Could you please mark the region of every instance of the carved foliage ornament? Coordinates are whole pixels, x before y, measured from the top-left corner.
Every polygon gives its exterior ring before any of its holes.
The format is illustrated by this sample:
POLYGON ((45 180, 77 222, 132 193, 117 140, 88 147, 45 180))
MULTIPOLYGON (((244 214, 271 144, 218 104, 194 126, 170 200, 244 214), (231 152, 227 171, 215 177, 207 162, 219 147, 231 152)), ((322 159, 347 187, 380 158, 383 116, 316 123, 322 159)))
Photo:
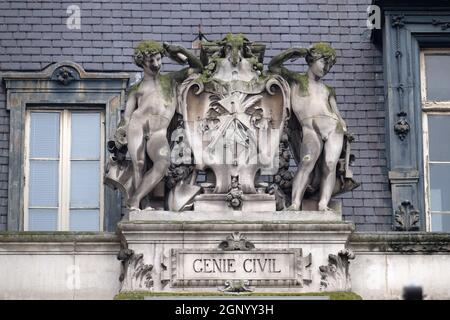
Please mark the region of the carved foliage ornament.
POLYGON ((446 21, 442 21, 437 19, 433 19, 431 23, 434 26, 441 26, 442 31, 443 30, 446 30, 450 28, 450 22, 446 21))
POLYGON ((242 250, 251 250, 255 249, 255 245, 252 242, 248 241, 245 235, 240 233, 241 232, 234 232, 234 233, 228 236, 227 236, 226 240, 221 242, 219 245, 219 249, 221 249, 225 251, 242 250))
POLYGON ((255 289, 249 287, 251 283, 247 280, 227 280, 229 281, 225 281, 225 286, 222 288, 218 288, 219 291, 231 293, 236 293, 253 292, 254 290, 255 289))
POLYGON ((398 135, 400 140, 403 141, 404 141, 406 137, 410 130, 410 126, 408 121, 406 119, 407 113, 402 111, 403 112, 401 112, 397 114, 399 118, 399 119, 394 126, 394 130, 397 135, 398 135))
POLYGON ((52 80, 58 81, 60 83, 65 86, 69 84, 78 78, 78 74, 77 73, 74 69, 67 67, 63 66, 55 70, 54 74, 52 76, 52 80))
POLYGON ((398 206, 398 210, 395 211, 395 217, 394 215, 395 222, 394 227, 396 231, 419 231, 419 211, 415 210, 414 207, 409 200, 405 200, 398 206))
POLYGON ((117 257, 117 259, 121 261, 121 274, 119 278, 122 284, 121 288, 144 289, 150 290, 153 286, 153 280, 151 272, 153 269, 153 265, 144 263, 143 254, 136 254, 133 250, 125 248, 126 249, 121 249, 117 257))
POLYGON ((422 20, 406 19, 404 15, 396 15, 398 16, 393 16, 391 22, 392 27, 399 29, 403 27, 408 23, 413 24, 430 24, 433 26, 438 27, 440 26, 442 30, 446 30, 450 28, 450 21, 443 21, 439 19, 434 18, 430 20, 424 21, 422 20))
POLYGON ((339 251, 338 255, 330 254, 328 259, 329 263, 325 266, 320 266, 319 269, 321 275, 321 279, 320 286, 321 291, 351 291, 351 283, 349 269, 350 260, 354 259, 355 257, 354 253, 347 249, 339 251))

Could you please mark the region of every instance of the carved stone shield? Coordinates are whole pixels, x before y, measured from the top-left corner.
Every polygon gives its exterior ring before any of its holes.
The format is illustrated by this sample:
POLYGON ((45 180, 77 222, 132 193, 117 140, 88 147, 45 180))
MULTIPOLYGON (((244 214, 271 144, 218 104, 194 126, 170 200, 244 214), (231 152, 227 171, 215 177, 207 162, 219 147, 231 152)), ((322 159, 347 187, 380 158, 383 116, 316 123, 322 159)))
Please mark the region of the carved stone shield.
POLYGON ((231 178, 236 176, 244 193, 256 193, 255 184, 255 177, 258 172, 262 174, 275 174, 278 168, 279 144, 284 123, 289 105, 289 88, 284 79, 278 76, 260 76, 248 81, 237 80, 225 81, 213 78, 209 81, 203 81, 202 76, 197 75, 189 78, 180 86, 179 99, 179 112, 183 115, 187 139, 193 151, 194 161, 198 170, 212 169, 215 176, 215 186, 214 193, 227 193, 231 182, 231 178))

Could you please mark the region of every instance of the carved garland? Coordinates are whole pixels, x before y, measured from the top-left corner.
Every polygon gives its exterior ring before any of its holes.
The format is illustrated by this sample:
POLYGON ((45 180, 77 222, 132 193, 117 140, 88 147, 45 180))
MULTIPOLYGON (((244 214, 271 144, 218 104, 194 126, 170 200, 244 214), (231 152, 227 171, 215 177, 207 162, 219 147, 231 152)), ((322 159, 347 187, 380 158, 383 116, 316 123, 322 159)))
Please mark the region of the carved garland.
POLYGON ((406 137, 410 130, 410 126, 407 117, 407 113, 403 110, 404 86, 402 78, 401 67, 401 61, 403 54, 400 48, 400 29, 405 26, 405 19, 404 15, 393 16, 391 23, 392 27, 396 28, 396 38, 395 47, 396 45, 395 57, 397 61, 398 81, 397 90, 399 102, 399 107, 400 111, 397 115, 399 119, 394 126, 394 131, 398 136, 401 141, 405 141, 406 137))

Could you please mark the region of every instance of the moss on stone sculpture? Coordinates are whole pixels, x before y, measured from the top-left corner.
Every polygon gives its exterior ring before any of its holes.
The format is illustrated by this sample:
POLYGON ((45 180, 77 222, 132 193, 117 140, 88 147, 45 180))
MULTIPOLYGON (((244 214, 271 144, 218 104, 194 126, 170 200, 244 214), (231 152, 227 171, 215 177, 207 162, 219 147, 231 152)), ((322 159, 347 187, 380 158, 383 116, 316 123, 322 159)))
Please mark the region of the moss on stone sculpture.
POLYGON ((336 52, 334 48, 332 48, 329 44, 322 42, 320 42, 313 45, 310 50, 311 53, 320 55, 326 58, 332 58, 334 61, 336 58, 336 52))
POLYGON ((136 48, 135 49, 133 58, 137 66, 142 67, 143 62, 145 58, 160 53, 158 54, 164 55, 165 50, 162 44, 156 41, 152 40, 145 40, 141 42, 140 42, 136 48))

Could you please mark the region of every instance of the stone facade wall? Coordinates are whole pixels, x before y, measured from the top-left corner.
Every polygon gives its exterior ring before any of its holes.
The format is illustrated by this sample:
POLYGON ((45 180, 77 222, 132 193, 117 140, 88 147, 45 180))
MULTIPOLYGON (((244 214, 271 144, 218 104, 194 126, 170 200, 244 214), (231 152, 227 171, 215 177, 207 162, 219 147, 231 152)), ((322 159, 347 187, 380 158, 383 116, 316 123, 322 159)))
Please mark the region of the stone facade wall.
MULTIPOLYGON (((0 273, 0 299, 112 299, 120 290, 121 265, 116 256, 120 247, 119 239, 116 234, 108 233, 84 235, 44 233, 36 234, 10 233, 0 235, 0 263, 3 272, 0 273)), ((422 286, 425 300, 450 300, 450 292, 448 286, 450 275, 447 271, 450 264, 450 236, 445 234, 429 233, 389 233, 353 233, 348 239, 346 247, 355 253, 355 258, 350 260, 349 269, 351 281, 351 290, 366 300, 401 299, 404 286, 413 285, 422 286)), ((320 250, 313 253, 312 261, 316 261, 316 265, 312 270, 315 276, 313 285, 318 285, 320 278, 317 266, 327 261, 317 261, 320 255, 320 250)), ((333 242, 325 245, 328 251, 337 255, 336 233, 333 242)), ((314 244, 307 244, 302 240, 305 255, 311 251, 311 246, 318 243, 317 239, 313 239, 314 244)), ((154 246, 138 244, 145 250, 154 246)), ((343 244, 346 236, 341 236, 339 241, 343 244)), ((256 238, 260 237, 261 233, 256 233, 256 238)), ((190 233, 194 238, 197 233, 190 233)), ((319 242, 326 239, 322 236, 319 242)), ((256 292, 262 292, 261 287, 256 292)), ((159 234, 157 239, 163 238, 159 234)), ((206 246, 210 247, 212 242, 206 246)))
MULTIPOLYGON (((352 146, 357 160, 353 169, 356 180, 363 184, 357 190, 342 196, 345 220, 355 221, 358 231, 382 231, 391 229, 391 204, 386 165, 385 120, 383 89, 382 52, 371 43, 366 25, 366 10, 371 0, 282 0, 268 2, 252 0, 224 0, 219 3, 205 0, 182 1, 178 0, 127 1, 121 0, 84 1, 74 2, 70 0, 50 1, 16 1, 2 0, 0 4, 0 70, 40 70, 50 63, 65 60, 70 60, 79 63, 88 71, 140 71, 132 62, 133 47, 141 40, 148 38, 181 44, 189 48, 197 32, 197 25, 201 23, 203 32, 209 40, 219 39, 229 32, 246 34, 251 41, 260 41, 267 45, 265 64, 276 53, 293 46, 308 46, 318 41, 330 42, 338 51, 338 60, 326 80, 335 87, 339 106, 351 132, 355 133, 356 141, 352 146), (65 9, 74 4, 81 7, 81 30, 69 30, 66 25, 67 14, 65 9)), ((6 225, 8 176, 9 117, 5 104, 5 88, 0 88, 0 230, 4 230, 6 225)), ((292 67, 301 70, 302 60, 292 67)), ((176 66, 166 65, 163 70, 171 70, 176 66)))
POLYGON ((11 233, 7 234, 0 234, 0 262, 3 271, 0 275, 0 300, 15 299, 61 299, 65 300, 88 299, 111 299, 119 292, 120 284, 121 265, 117 258, 120 247, 119 240, 115 234, 107 233, 85 235, 41 233, 37 234, 11 233))

